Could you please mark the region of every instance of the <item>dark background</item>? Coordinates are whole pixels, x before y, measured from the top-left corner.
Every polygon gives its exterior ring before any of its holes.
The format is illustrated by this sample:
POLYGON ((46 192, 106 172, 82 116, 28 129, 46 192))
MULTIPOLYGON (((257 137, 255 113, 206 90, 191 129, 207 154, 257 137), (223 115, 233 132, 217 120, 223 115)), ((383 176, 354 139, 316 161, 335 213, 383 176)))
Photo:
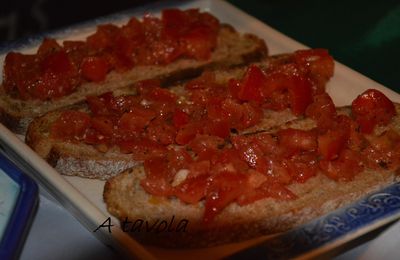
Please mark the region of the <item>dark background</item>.
MULTIPOLYGON (((340 1, 314 0, 228 0, 233 4, 291 37, 309 46, 328 48, 333 56, 339 61, 396 91, 400 93, 400 1, 381 0, 377 1, 355 0, 340 1)), ((60 1, 52 0, 5 0, 0 11, 0 42, 4 44, 10 41, 48 30, 52 30, 76 23, 130 8, 150 2, 151 1, 137 0, 91 1, 79 0, 60 1)))

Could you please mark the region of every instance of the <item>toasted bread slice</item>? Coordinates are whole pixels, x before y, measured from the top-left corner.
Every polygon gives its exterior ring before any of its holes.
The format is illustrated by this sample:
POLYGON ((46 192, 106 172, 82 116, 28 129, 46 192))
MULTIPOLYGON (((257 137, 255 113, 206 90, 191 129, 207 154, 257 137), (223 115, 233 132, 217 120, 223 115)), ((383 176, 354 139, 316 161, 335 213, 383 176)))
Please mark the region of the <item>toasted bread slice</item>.
MULTIPOLYGON (((60 115, 63 110, 55 110, 35 119, 29 126, 26 136, 26 143, 42 157, 44 158, 62 174, 67 175, 73 175, 90 178, 106 179, 121 172, 122 171, 138 164, 140 162, 135 162, 130 154, 121 154, 116 146, 105 153, 101 152, 91 145, 56 140, 49 138, 51 125, 60 115)), ((265 110, 263 119, 259 124, 244 131, 243 133, 250 132, 256 132, 260 130, 266 130, 290 121, 296 118, 289 109, 277 112, 269 110, 265 110)), ((219 70, 215 72, 217 82, 225 82, 232 78, 241 78, 247 69, 246 65, 241 67, 223 70, 219 70)), ((288 55, 279 55, 268 58, 257 64, 261 67, 267 68, 270 64, 285 63, 290 56, 288 55)), ((116 95, 133 93, 135 89, 128 87, 114 93, 116 95)), ((179 95, 183 92, 183 88, 180 84, 169 88, 179 95)), ((83 104, 72 107, 74 109, 88 111, 87 105, 83 104)))
MULTIPOLYGON (((297 183, 287 186, 291 191, 297 195, 297 199, 285 201, 268 198, 260 200, 245 206, 232 203, 228 206, 206 227, 202 221, 204 210, 204 202, 193 204, 187 204, 175 198, 156 197, 145 192, 140 184, 145 175, 142 167, 128 170, 110 179, 106 183, 104 191, 104 200, 110 213, 126 224, 124 229, 142 242, 165 247, 204 247, 243 240, 288 230, 357 200, 369 193, 380 189, 399 180, 398 172, 385 170, 375 171, 367 169, 357 175, 352 181, 344 182, 337 182, 328 178, 323 174, 318 174, 304 183, 297 183), (187 223, 185 232, 163 232, 157 229, 138 232, 140 223, 147 221, 148 225, 158 224, 164 220, 170 223, 173 218, 173 225, 172 229, 176 231, 180 222, 182 227, 185 219, 187 223)), ((316 123, 310 119, 291 121, 284 126, 300 129, 312 129, 316 123)), ((392 128, 400 134, 400 117, 398 114, 390 125, 376 129, 376 133, 392 128)), ((348 114, 350 109, 342 108, 339 113, 348 114)), ((396 104, 396 111, 400 114, 400 105, 396 104)))
POLYGON ((136 82, 147 79, 159 79, 165 84, 199 75, 205 68, 214 68, 229 67, 259 60, 263 57, 267 55, 267 48, 263 40, 253 35, 247 34, 241 35, 230 26, 226 25, 222 25, 219 32, 217 48, 213 52, 210 59, 203 61, 199 61, 191 59, 181 59, 165 66, 136 66, 131 70, 123 73, 111 72, 104 81, 97 83, 86 83, 81 86, 73 93, 53 101, 43 101, 35 100, 25 101, 14 98, 6 94, 2 88, 0 90, 0 122, 17 134, 25 134, 28 125, 33 118, 44 114, 47 112, 78 103, 84 100, 87 95, 99 95, 103 93, 128 86, 136 82))

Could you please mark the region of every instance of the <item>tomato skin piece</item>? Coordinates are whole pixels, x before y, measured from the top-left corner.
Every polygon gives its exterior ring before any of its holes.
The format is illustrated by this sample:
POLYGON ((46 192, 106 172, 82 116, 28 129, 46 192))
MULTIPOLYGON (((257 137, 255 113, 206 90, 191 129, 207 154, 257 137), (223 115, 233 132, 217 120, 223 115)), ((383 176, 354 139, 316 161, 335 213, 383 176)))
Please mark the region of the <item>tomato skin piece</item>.
POLYGON ((86 131, 90 126, 90 121, 91 121, 90 117, 87 113, 79 111, 67 110, 62 112, 60 116, 51 126, 50 135, 52 138, 64 140, 74 139, 78 139, 83 137, 86 131))
POLYGON ((388 98, 381 92, 375 89, 368 89, 356 98, 352 103, 352 113, 360 127, 361 132, 367 134, 371 133, 376 125, 387 125, 396 114, 395 106, 392 101, 388 98))
POLYGON ((109 62, 108 64, 107 60, 101 57, 95 57, 91 56, 93 57, 85 57, 82 62, 81 66, 82 74, 84 78, 90 81, 97 82, 103 81, 106 77, 110 69, 109 62))

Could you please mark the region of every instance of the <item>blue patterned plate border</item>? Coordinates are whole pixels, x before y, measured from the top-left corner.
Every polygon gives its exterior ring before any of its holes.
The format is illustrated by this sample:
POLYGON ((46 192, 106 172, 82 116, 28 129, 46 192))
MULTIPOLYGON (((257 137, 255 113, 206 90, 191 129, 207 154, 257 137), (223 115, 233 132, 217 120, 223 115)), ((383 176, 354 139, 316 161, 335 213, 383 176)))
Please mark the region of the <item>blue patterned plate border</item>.
POLYGON ((241 259, 245 258, 256 259, 265 259, 291 258, 304 256, 308 258, 328 250, 332 247, 340 245, 373 229, 374 224, 383 225, 400 218, 400 183, 396 183, 377 192, 373 193, 358 201, 346 207, 337 210, 331 213, 292 230, 274 237, 254 247, 252 247, 233 255, 228 259, 241 259))

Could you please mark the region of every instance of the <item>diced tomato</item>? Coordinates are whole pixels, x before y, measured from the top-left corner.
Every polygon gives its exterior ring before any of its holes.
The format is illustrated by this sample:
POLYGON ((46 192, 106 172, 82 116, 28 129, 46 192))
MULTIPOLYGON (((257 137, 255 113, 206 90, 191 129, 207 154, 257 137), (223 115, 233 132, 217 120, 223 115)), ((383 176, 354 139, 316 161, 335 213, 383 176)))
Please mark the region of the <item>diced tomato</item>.
POLYGON ((178 132, 175 140, 177 144, 183 145, 188 143, 192 140, 194 139, 197 134, 201 134, 203 131, 202 126, 203 126, 201 122, 191 122, 182 127, 178 132))
POLYGON ((221 138, 217 136, 203 135, 197 135, 188 145, 192 150, 194 152, 198 155, 208 150, 215 150, 219 149, 220 146, 224 144, 224 140, 221 138))
POLYGON ((61 51, 61 46, 57 42, 55 39, 47 38, 45 38, 42 42, 38 49, 37 54, 40 58, 43 58, 47 56, 52 53, 56 52, 61 51))
POLYGON ((190 90, 195 89, 201 89, 208 88, 214 84, 215 84, 215 73, 212 71, 204 71, 200 76, 192 80, 191 80, 185 84, 185 88, 190 90))
POLYGON ((249 167, 253 168, 262 173, 264 173, 269 169, 268 164, 264 155, 263 151, 258 143, 253 139, 242 136, 235 136, 231 138, 235 148, 239 153, 240 157, 247 163, 249 167))
POLYGON ((86 41, 87 41, 89 47, 95 51, 100 51, 112 47, 113 40, 114 40, 120 29, 116 26, 111 24, 106 24, 102 25, 98 25, 96 33, 93 34, 87 37, 86 41))
MULTIPOLYGON (((291 157, 289 160, 285 160, 285 166, 288 170, 288 172, 293 180, 300 183, 304 183, 305 182, 310 178, 316 175, 318 171, 318 166, 317 155, 314 153, 305 153, 301 154, 297 154, 291 157)), ((287 183, 283 183, 281 184, 285 184, 287 183)))
POLYGON ((327 93, 324 93, 319 95, 314 96, 313 102, 307 107, 306 111, 306 115, 316 121, 318 128, 323 131, 331 128, 336 120, 337 114, 335 106, 331 98, 327 93))
POLYGON ((100 116, 96 116, 91 118, 91 127, 93 128, 101 134, 106 136, 110 137, 112 136, 114 132, 114 128, 115 122, 108 117, 100 116))
POLYGON ((301 77, 295 76, 294 76, 290 79, 292 79, 293 83, 288 89, 288 91, 290 99, 290 103, 291 109, 293 114, 298 115, 304 114, 305 111, 308 106, 308 105, 312 103, 312 88, 310 82, 306 79, 301 77))
POLYGON ((228 204, 236 200, 243 192, 243 187, 247 182, 247 176, 244 174, 240 174, 228 172, 223 172, 209 179, 208 187, 205 202, 205 209, 203 221, 206 224, 210 223, 228 204))
POLYGON ((361 132, 366 134, 371 133, 376 125, 387 125, 396 114, 395 106, 392 101, 388 98, 381 92, 375 89, 368 89, 356 98, 352 103, 352 113, 360 127, 361 132))
POLYGON ((244 129, 255 125, 260 122, 263 116, 263 112, 261 108, 257 106, 252 103, 244 103, 242 106, 242 112, 241 127, 237 126, 238 129, 244 129))
POLYGON ((297 196, 283 185, 282 185, 278 183, 274 183, 264 182, 260 187, 253 191, 249 191, 249 192, 239 197, 237 201, 239 205, 244 206, 253 203, 258 200, 270 197, 271 198, 283 200, 292 200, 297 198, 297 196))
POLYGON ((333 76, 334 70, 334 61, 332 57, 331 57, 326 49, 311 49, 309 50, 302 50, 296 51, 294 56, 297 63, 308 68, 310 72, 310 76, 316 85, 316 89, 314 91, 316 94, 324 92, 324 87, 327 81, 333 76))
POLYGON ((391 130, 386 131, 380 135, 369 138, 369 144, 362 152, 363 157, 366 164, 369 168, 380 170, 389 170, 394 171, 400 167, 400 136, 395 130, 389 129, 391 130))
POLYGON ((252 100, 254 101, 261 102, 263 99, 262 92, 261 92, 264 87, 266 83, 266 77, 262 70, 257 66, 255 65, 251 65, 248 69, 240 85, 237 96, 240 100, 248 101, 252 100))
POLYGON ((158 119, 151 121, 146 129, 147 135, 150 139, 159 143, 163 145, 167 145, 172 144, 174 143, 177 132, 175 128, 171 125, 161 119, 158 119))
POLYGON ((121 27, 122 34, 129 39, 134 43, 138 45, 142 44, 145 38, 144 30, 143 30, 141 22, 135 17, 131 17, 127 24, 121 27))
POLYGON ((97 82, 103 81, 105 79, 110 67, 106 59, 105 59, 101 57, 97 57, 91 56, 93 57, 87 57, 83 59, 81 66, 82 74, 87 80, 97 82))
POLYGON ((50 99, 60 97, 72 92, 76 88, 79 83, 79 77, 77 69, 74 66, 65 51, 58 51, 50 54, 44 58, 40 65, 41 65, 42 74, 41 75, 32 94, 34 97, 43 100, 50 99))
POLYGON ((200 60, 205 60, 210 58, 211 54, 217 43, 217 39, 216 35, 209 27, 205 26, 199 26, 192 29, 182 37, 182 39, 185 45, 185 54, 190 57, 200 60))
POLYGON ((139 108, 134 108, 128 113, 124 113, 119 120, 118 125, 119 129, 129 132, 129 131, 138 132, 144 129, 150 122, 155 116, 155 112, 149 109, 139 108))
POLYGON ((359 153, 348 149, 344 149, 336 160, 329 161, 327 160, 322 160, 319 162, 319 166, 328 177, 334 180, 339 181, 350 181, 359 173, 363 171, 364 167, 362 163, 362 159, 359 153))
POLYGON ((165 103, 175 103, 177 98, 177 96, 173 93, 167 89, 156 87, 149 92, 147 96, 146 94, 145 97, 149 98, 150 100, 157 101, 165 103))
POLYGON ((207 121, 206 124, 204 128, 204 133, 206 133, 212 135, 217 136, 221 138, 225 138, 229 137, 230 133, 230 125, 227 119, 222 119, 220 120, 207 121))
POLYGON ((183 169, 187 169, 189 166, 193 161, 193 160, 189 153, 184 149, 178 149, 176 150, 169 150, 167 156, 168 162, 168 166, 171 172, 175 173, 180 170, 183 169))
POLYGON ((144 167, 146 174, 146 178, 141 181, 141 185, 145 191, 153 195, 160 196, 168 196, 173 195, 173 187, 170 185, 173 179, 173 175, 168 171, 168 165, 167 160, 163 157, 155 157, 144 161, 144 167))
POLYGON ((261 91, 264 98, 272 98, 272 93, 279 90, 288 89, 293 83, 292 78, 291 80, 292 75, 290 72, 289 75, 286 71, 282 72, 273 70, 275 71, 273 71, 267 74, 264 85, 261 91))
POLYGON ((116 144, 120 149, 121 153, 131 154, 135 160, 142 161, 152 158, 161 156, 165 156, 168 151, 166 147, 155 142, 149 139, 142 137, 133 138, 126 140, 117 141, 116 144))
POLYGON ((52 124, 50 132, 50 137, 65 140, 73 140, 78 139, 83 137, 86 131, 90 126, 90 121, 91 123, 90 117, 87 113, 78 111, 70 110, 66 110, 68 111, 63 111, 56 121, 52 124))
POLYGON ((187 32, 189 26, 187 13, 178 9, 166 9, 162 11, 162 18, 161 18, 163 25, 163 33, 165 37, 170 37, 175 40, 178 39, 187 32))
POLYGON ((280 146, 284 148, 286 152, 289 156, 300 151, 315 151, 317 148, 317 136, 314 130, 302 130, 289 128, 281 130, 277 133, 279 141, 280 146))
POLYGON ((179 109, 176 109, 173 115, 173 123, 175 127, 175 128, 179 129, 188 123, 190 119, 188 114, 183 111, 179 109))
POLYGON ((189 175, 188 173, 188 178, 195 178, 202 175, 207 176, 211 175, 210 174, 211 165, 210 160, 202 160, 198 159, 198 160, 188 165, 189 175))
POLYGON ((216 174, 227 171, 230 172, 236 172, 243 173, 248 171, 249 170, 249 166, 245 160, 244 161, 238 149, 231 148, 227 148, 222 150, 217 154, 213 154, 215 155, 211 158, 212 166, 213 164, 212 170, 212 174, 216 174))
POLYGON ((177 197, 182 201, 187 203, 194 204, 198 202, 206 196, 206 191, 208 180, 208 176, 206 175, 200 175, 196 177, 188 178, 182 183, 175 187, 174 186, 174 190, 173 194, 177 197))
POLYGON ((112 94, 111 92, 107 92, 101 96, 88 96, 86 97, 86 101, 89 107, 89 108, 94 115, 109 115, 110 113, 109 109, 108 111, 108 107, 106 104, 106 100, 102 97, 109 96, 112 98, 112 94))
POLYGON ((325 133, 321 135, 318 136, 318 153, 322 155, 323 159, 328 160, 332 160, 337 158, 342 150, 343 149, 344 149, 349 138, 349 128, 339 128, 335 129, 330 129, 325 133))

